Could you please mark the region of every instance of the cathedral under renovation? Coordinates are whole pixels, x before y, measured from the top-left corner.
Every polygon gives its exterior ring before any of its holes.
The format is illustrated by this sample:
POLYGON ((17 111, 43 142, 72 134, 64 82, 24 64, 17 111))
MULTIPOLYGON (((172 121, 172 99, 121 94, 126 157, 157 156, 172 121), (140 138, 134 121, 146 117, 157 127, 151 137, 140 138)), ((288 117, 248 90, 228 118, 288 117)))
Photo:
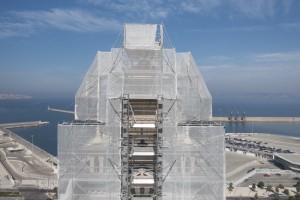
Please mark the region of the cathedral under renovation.
POLYGON ((86 74, 82 83, 75 96, 75 118, 73 122, 58 124, 58 142, 59 180, 58 195, 60 200, 100 200, 199 200, 225 200, 225 149, 224 142, 225 132, 223 126, 211 122, 212 114, 212 99, 201 74, 191 54, 186 52, 179 53, 171 46, 163 26, 154 24, 125 24, 123 35, 118 46, 109 52, 97 52, 94 60, 86 74))

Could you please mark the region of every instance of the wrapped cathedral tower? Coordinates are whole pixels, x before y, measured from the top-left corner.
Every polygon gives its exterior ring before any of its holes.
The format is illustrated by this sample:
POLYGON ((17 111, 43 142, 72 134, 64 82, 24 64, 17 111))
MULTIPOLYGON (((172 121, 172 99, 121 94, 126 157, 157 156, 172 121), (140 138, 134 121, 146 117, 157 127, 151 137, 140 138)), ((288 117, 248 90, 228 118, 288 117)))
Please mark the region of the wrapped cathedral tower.
POLYGON ((58 189, 59 199, 70 199, 137 200, 185 200, 192 199, 225 200, 225 166, 224 127, 211 122, 212 112, 212 99, 198 68, 190 53, 176 53, 175 49, 170 46, 162 25, 150 24, 125 24, 122 42, 118 48, 114 48, 109 52, 98 52, 79 89, 75 97, 75 121, 58 125, 59 185, 58 189))

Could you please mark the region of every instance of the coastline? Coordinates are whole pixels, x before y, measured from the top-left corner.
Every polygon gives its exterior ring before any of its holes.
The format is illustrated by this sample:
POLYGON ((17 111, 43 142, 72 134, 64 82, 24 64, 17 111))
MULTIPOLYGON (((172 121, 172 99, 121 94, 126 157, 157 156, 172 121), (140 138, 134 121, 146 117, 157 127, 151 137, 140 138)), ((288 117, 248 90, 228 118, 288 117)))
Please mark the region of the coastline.
POLYGON ((32 99, 32 97, 27 95, 14 94, 0 93, 0 100, 14 100, 18 99, 16 100, 28 99, 32 99))
MULTIPOLYGON (((56 188, 58 175, 57 170, 57 158, 30 142, 11 131, 5 128, 9 128, 20 125, 20 123, 11 124, 12 126, 7 127, 7 124, 0 126, 0 179, 1 183, 0 188, 0 192, 12 191, 21 192, 26 188, 25 191, 29 191, 32 193, 42 193, 41 195, 49 198, 55 194, 53 193, 49 197, 49 192, 56 188)), ((27 122, 25 127, 27 127, 31 124, 32 126, 45 125, 45 123, 27 122)))

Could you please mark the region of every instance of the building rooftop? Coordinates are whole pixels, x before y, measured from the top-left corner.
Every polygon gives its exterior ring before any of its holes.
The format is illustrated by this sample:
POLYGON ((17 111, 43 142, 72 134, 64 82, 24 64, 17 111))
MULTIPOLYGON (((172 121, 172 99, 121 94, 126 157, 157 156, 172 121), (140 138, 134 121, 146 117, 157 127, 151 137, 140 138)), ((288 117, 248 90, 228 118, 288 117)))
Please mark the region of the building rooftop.
POLYGON ((293 164, 300 165, 300 154, 277 154, 275 155, 293 164))

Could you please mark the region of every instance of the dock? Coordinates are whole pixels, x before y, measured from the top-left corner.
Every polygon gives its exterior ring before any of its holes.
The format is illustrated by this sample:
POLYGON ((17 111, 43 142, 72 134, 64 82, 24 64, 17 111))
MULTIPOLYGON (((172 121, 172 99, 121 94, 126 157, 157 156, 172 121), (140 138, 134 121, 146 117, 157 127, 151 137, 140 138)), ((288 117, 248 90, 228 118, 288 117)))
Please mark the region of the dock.
POLYGON ((236 120, 234 118, 230 119, 229 117, 212 117, 212 121, 217 122, 259 122, 282 123, 300 123, 300 117, 245 117, 244 119, 240 119, 240 118, 236 120))
MULTIPOLYGON (((32 143, 26 140, 9 130, 3 127, 16 128, 23 124, 15 123, 11 123, 0 126, 0 182, 5 185, 5 189, 9 189, 21 187, 32 187, 46 190, 51 189, 51 190, 55 187, 57 187, 57 158, 48 153, 32 143)), ((39 125, 41 123, 25 123, 25 125, 20 127, 26 127, 39 125)))
POLYGON ((48 106, 48 110, 51 111, 60 112, 65 113, 72 114, 76 113, 74 111, 64 110, 60 109, 52 108, 48 106))
MULTIPOLYGON (((236 117, 238 118, 232 117, 212 117, 212 121, 215 122, 256 122, 275 123, 300 123, 300 117, 247 117, 243 116, 245 117, 236 117)), ((50 111, 66 113, 70 114, 74 114, 75 113, 74 111, 51 108, 48 105, 48 110, 50 111)))
POLYGON ((0 128, 9 129, 13 128, 17 128, 30 127, 41 126, 49 124, 49 122, 45 121, 33 121, 29 122, 24 122, 8 123, 4 123, 0 124, 0 128))

